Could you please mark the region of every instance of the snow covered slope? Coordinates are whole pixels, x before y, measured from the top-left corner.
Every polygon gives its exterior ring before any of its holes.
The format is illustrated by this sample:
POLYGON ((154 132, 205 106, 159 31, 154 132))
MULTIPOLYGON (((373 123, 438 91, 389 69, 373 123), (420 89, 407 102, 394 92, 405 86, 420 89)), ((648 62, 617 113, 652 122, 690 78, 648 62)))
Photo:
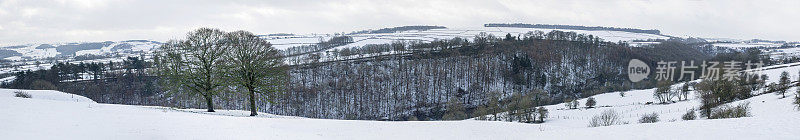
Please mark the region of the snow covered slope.
POLYGON ((13 96, 17 93, 14 92, 19 92, 26 93, 32 97, 29 99, 42 100, 62 101, 75 102, 79 102, 96 103, 96 102, 86 97, 82 96, 58 91, 48 90, 29 90, 7 89, 0 89, 0 97, 15 97, 13 96))
POLYGON ((62 56, 100 55, 114 55, 138 53, 149 53, 162 44, 160 42, 144 40, 128 40, 126 41, 119 41, 93 42, 71 43, 34 44, 11 46, 6 46, 0 47, 0 51, 4 51, 3 55, 0 55, 0 59, 4 59, 13 61, 34 60, 43 60, 44 58, 48 58, 62 56))
POLYGON ((755 117, 732 119, 665 122, 649 124, 634 124, 592 128, 577 125, 573 127, 564 126, 566 120, 552 120, 543 124, 531 124, 467 120, 463 121, 393 122, 288 118, 251 117, 201 114, 158 107, 150 107, 47 100, 25 99, 4 96, 0 97, 0 106, 5 107, 0 113, 0 121, 3 125, 0 129, 0 136, 4 139, 791 139, 796 138, 800 123, 800 113, 791 109, 789 99, 778 100, 775 95, 768 94, 752 98, 753 101, 764 100, 764 103, 752 103, 755 117))

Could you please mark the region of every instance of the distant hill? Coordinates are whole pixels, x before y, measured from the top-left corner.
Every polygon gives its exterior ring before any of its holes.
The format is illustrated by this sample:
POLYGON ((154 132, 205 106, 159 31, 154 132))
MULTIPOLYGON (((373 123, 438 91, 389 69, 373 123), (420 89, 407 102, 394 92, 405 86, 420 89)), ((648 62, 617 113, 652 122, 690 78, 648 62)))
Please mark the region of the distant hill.
POLYGON ((22 54, 15 51, 11 50, 0 49, 0 58, 4 58, 16 56, 21 56, 22 54))
POLYGON ((414 30, 418 30, 423 31, 433 29, 444 29, 447 27, 441 26, 402 26, 398 27, 386 28, 375 30, 368 30, 358 31, 350 33, 351 34, 355 34, 374 33, 392 33, 405 31, 414 30))
MULTIPOLYGON (((146 40, 127 40, 125 41, 114 41, 92 42, 60 43, 32 44, 0 47, 0 59, 31 59, 31 61, 40 61, 46 58, 57 57, 70 57, 68 58, 84 55, 117 55, 124 52, 127 55, 135 55, 146 54, 153 51, 154 48, 161 45, 161 42, 146 40), (18 58, 14 58, 13 56, 22 56, 18 58)), ((28 60, 20 60, 24 62, 28 60)))
POLYGON ((629 28, 606 27, 595 26, 595 27, 582 26, 570 25, 561 25, 539 24, 528 24, 516 23, 512 24, 502 23, 492 23, 488 24, 484 24, 485 27, 505 27, 528 28, 532 28, 553 29, 557 29, 580 30, 587 30, 594 31, 598 30, 611 31, 620 31, 636 33, 644 33, 648 34, 661 35, 659 30, 648 30, 629 28))

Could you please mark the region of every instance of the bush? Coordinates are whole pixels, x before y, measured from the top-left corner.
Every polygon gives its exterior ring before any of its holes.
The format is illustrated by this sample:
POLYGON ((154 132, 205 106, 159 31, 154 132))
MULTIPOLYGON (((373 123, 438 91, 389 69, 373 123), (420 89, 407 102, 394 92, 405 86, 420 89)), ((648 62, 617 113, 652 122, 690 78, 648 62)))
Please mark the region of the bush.
POLYGON ((594 116, 590 122, 589 126, 591 127, 606 126, 614 125, 623 124, 621 116, 619 113, 611 109, 607 110, 606 110, 599 115, 598 116, 594 116))
POLYGON ((714 108, 725 103, 731 102, 735 100, 735 96, 737 92, 736 88, 740 86, 733 82, 728 80, 715 80, 705 79, 699 83, 695 86, 697 90, 698 96, 700 98, 701 106, 699 107, 700 115, 709 119, 712 119, 711 115, 714 108))
POLYGON ((31 98, 32 96, 26 92, 22 91, 14 91, 15 95, 15 97, 26 98, 31 98))
POLYGON ((596 104, 596 102, 595 98, 591 97, 590 96, 587 100, 585 106, 586 104, 587 108, 593 108, 596 104))
POLYGON ((654 112, 655 113, 650 114, 646 114, 642 116, 639 120, 639 123, 654 123, 659 121, 659 116, 658 114, 654 112))
POLYGON ((573 109, 577 109, 580 103, 578 100, 573 100, 572 103, 572 107, 573 109))
POLYGON ((37 90, 57 90, 57 87, 51 83, 47 81, 43 80, 37 80, 33 82, 32 82, 30 86, 30 89, 37 90))
POLYGON ((408 117, 408 119, 406 120, 411 121, 418 121, 418 118, 417 117, 412 115, 413 116, 408 117))
POLYGON ((696 117, 694 109, 691 109, 687 111, 686 114, 685 113, 682 117, 683 120, 692 120, 696 119, 696 117))
POLYGON ((654 89, 653 95, 654 99, 662 104, 665 104, 672 101, 671 97, 674 97, 670 95, 673 94, 673 90, 672 92, 671 87, 672 83, 671 82, 661 81, 657 83, 657 87, 655 91, 654 89))
POLYGON ((779 83, 776 89, 778 91, 775 93, 783 96, 780 98, 785 98, 785 94, 790 85, 787 85, 791 83, 790 79, 789 81, 789 76, 788 72, 784 71, 783 71, 780 76, 779 83))
POLYGON ((444 120, 462 120, 467 118, 463 104, 460 103, 456 98, 452 98, 447 104, 447 108, 445 113, 442 118, 444 120))
POLYGON ((484 106, 478 106, 473 113, 473 116, 477 116, 476 119, 477 120, 488 120, 487 113, 488 115, 487 111, 488 112, 487 108, 484 106))
POLYGON ((749 102, 745 102, 733 107, 726 105, 720 107, 714 110, 711 114, 711 118, 713 119, 732 118, 747 117, 751 116, 749 104, 749 102))
POLYGON ((539 119, 537 122, 538 123, 543 123, 545 118, 549 117, 548 116, 548 109, 547 109, 543 107, 539 107, 537 110, 539 119))

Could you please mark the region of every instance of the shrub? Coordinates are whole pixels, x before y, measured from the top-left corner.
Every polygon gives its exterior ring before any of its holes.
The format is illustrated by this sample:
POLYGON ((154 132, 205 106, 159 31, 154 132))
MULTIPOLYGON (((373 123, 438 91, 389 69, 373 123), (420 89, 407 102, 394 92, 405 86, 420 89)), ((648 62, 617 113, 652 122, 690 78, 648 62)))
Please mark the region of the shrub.
POLYGON ((487 118, 488 113, 486 112, 488 112, 485 106, 478 106, 473 113, 473 115, 477 116, 476 120, 488 120, 488 116, 487 118))
POLYGON ((573 100, 572 103, 572 107, 573 109, 577 109, 580 103, 578 100, 573 100))
POLYGON ((463 104, 460 103, 456 98, 452 98, 447 104, 447 109, 445 113, 442 118, 444 120, 462 120, 467 118, 463 104))
POLYGON ((696 119, 696 117, 694 109, 691 109, 687 111, 686 114, 685 113, 682 117, 683 120, 692 120, 696 119))
POLYGON ((783 71, 780 76, 778 87, 776 88, 777 90, 776 94, 782 95, 781 99, 782 98, 785 98, 785 94, 787 90, 790 87, 788 87, 791 82, 789 79, 789 75, 788 72, 784 71, 783 71))
POLYGON ((655 113, 650 114, 646 114, 642 116, 639 120, 639 123, 654 123, 659 121, 659 116, 658 114, 654 112, 655 113))
POLYGON ((799 97, 795 97, 795 99, 794 103, 798 108, 799 110, 800 108, 800 95, 799 97))
POLYGON ((579 105, 579 101, 578 100, 567 99, 564 103, 567 109, 577 109, 579 105))
POLYGON ((548 109, 547 109, 543 107, 539 107, 537 110, 539 119, 537 123, 543 123, 545 118, 549 117, 548 116, 548 109))
MULTIPOLYGON (((795 97, 793 104, 794 103, 798 109, 800 109, 800 89, 796 90, 797 94, 796 92, 795 97)), ((798 84, 800 84, 799 82, 798 84)))
POLYGON ((715 80, 705 79, 699 83, 695 86, 697 90, 698 96, 700 99, 701 105, 699 109, 700 115, 709 119, 712 119, 711 115, 714 108, 722 104, 736 100, 735 95, 737 86, 734 82, 727 80, 715 80))
POLYGON ((593 108, 596 104, 596 102, 595 98, 591 97, 590 96, 587 100, 585 106, 586 104, 587 108, 593 108))
POLYGON ((30 89, 39 90, 57 90, 57 87, 51 83, 47 81, 43 80, 37 80, 33 82, 32 82, 30 86, 30 89))
POLYGON ((738 105, 734 107, 727 105, 722 106, 714 110, 711 114, 711 118, 713 119, 732 118, 747 117, 751 116, 749 104, 749 102, 745 102, 738 105))
POLYGON ((26 98, 31 98, 32 96, 26 92, 22 91, 14 91, 15 95, 15 97, 26 98))
POLYGON ((611 109, 607 110, 606 110, 599 115, 598 116, 594 116, 590 122, 589 126, 591 127, 606 126, 622 124, 625 124, 622 121, 621 115, 617 112, 611 109))
POLYGON ((418 118, 417 117, 412 115, 413 116, 408 117, 408 119, 406 120, 411 121, 418 121, 418 118))

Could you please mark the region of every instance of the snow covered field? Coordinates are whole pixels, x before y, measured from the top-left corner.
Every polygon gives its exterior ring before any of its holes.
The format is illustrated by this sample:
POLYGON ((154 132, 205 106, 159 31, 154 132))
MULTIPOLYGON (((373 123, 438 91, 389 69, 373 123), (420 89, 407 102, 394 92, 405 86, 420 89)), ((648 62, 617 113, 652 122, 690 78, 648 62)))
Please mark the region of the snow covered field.
MULTIPOLYGON (((349 35, 353 37, 354 43, 338 47, 333 49, 338 49, 363 46, 369 44, 387 44, 396 41, 418 41, 427 42, 437 40, 451 39, 457 37, 469 39, 473 38, 480 33, 484 33, 491 34, 497 37, 504 37, 507 33, 516 36, 523 35, 528 32, 539 31, 546 33, 555 30, 553 29, 527 28, 501 27, 454 27, 456 28, 434 29, 422 31, 415 30, 392 33, 359 34, 349 35)), ((668 36, 639 33, 635 33, 619 31, 598 31, 576 30, 554 29, 557 30, 597 36, 611 42, 626 41, 654 39, 668 39, 668 36)), ((266 38, 278 49, 284 49, 295 46, 307 45, 317 43, 322 39, 325 40, 330 38, 330 35, 318 34, 313 35, 295 36, 288 38, 266 38)))
MULTIPOLYGON (((635 124, 592 128, 586 127, 586 120, 568 120, 552 119, 543 124, 531 124, 467 120, 463 121, 395 122, 336 120, 312 119, 279 116, 265 117, 244 117, 247 113, 235 113, 239 111, 221 111, 225 113, 208 114, 157 107, 104 104, 66 100, 37 99, 36 93, 32 99, 17 98, 9 96, 11 90, 1 90, 0 103, 4 109, 0 113, 0 135, 7 139, 585 139, 589 138, 594 139, 791 139, 796 138, 800 123, 800 113, 792 109, 789 98, 779 100, 777 95, 767 94, 749 99, 752 103, 754 117, 733 119, 682 121, 670 122, 666 121, 650 124, 635 124)), ((581 114, 591 116, 595 111, 587 111, 581 114)), ((50 92, 54 95, 64 93, 50 92)))
MULTIPOLYGON (((620 97, 618 92, 595 95, 599 106, 611 106, 591 109, 581 109, 565 110, 562 104, 546 106, 551 111, 550 116, 544 124, 535 124, 470 120, 458 121, 419 121, 397 122, 318 119, 273 115, 262 113, 257 117, 247 117, 247 111, 224 110, 214 113, 209 113, 199 109, 177 109, 162 107, 107 104, 99 104, 80 96, 54 91, 45 91, 23 90, 31 94, 31 99, 14 97, 13 92, 18 90, 0 89, 0 138, 5 139, 406 139, 582 139, 797 139, 800 128, 800 114, 791 103, 792 98, 779 99, 779 95, 767 94, 732 103, 750 102, 753 117, 730 119, 682 121, 679 117, 689 109, 699 106, 699 101, 690 96, 690 100, 666 105, 643 105, 652 100, 652 89, 628 91, 625 97, 620 97), (624 120, 631 124, 592 128, 587 127, 591 117, 607 109, 612 109, 622 113, 624 120), (656 112, 660 115, 660 122, 649 124, 640 124, 636 122, 640 114, 656 112)), ((788 65, 763 72, 770 76, 770 82, 776 81, 779 73, 787 70, 793 79, 797 79, 800 66, 788 65)), ((795 93, 793 87, 787 94, 795 93)))

